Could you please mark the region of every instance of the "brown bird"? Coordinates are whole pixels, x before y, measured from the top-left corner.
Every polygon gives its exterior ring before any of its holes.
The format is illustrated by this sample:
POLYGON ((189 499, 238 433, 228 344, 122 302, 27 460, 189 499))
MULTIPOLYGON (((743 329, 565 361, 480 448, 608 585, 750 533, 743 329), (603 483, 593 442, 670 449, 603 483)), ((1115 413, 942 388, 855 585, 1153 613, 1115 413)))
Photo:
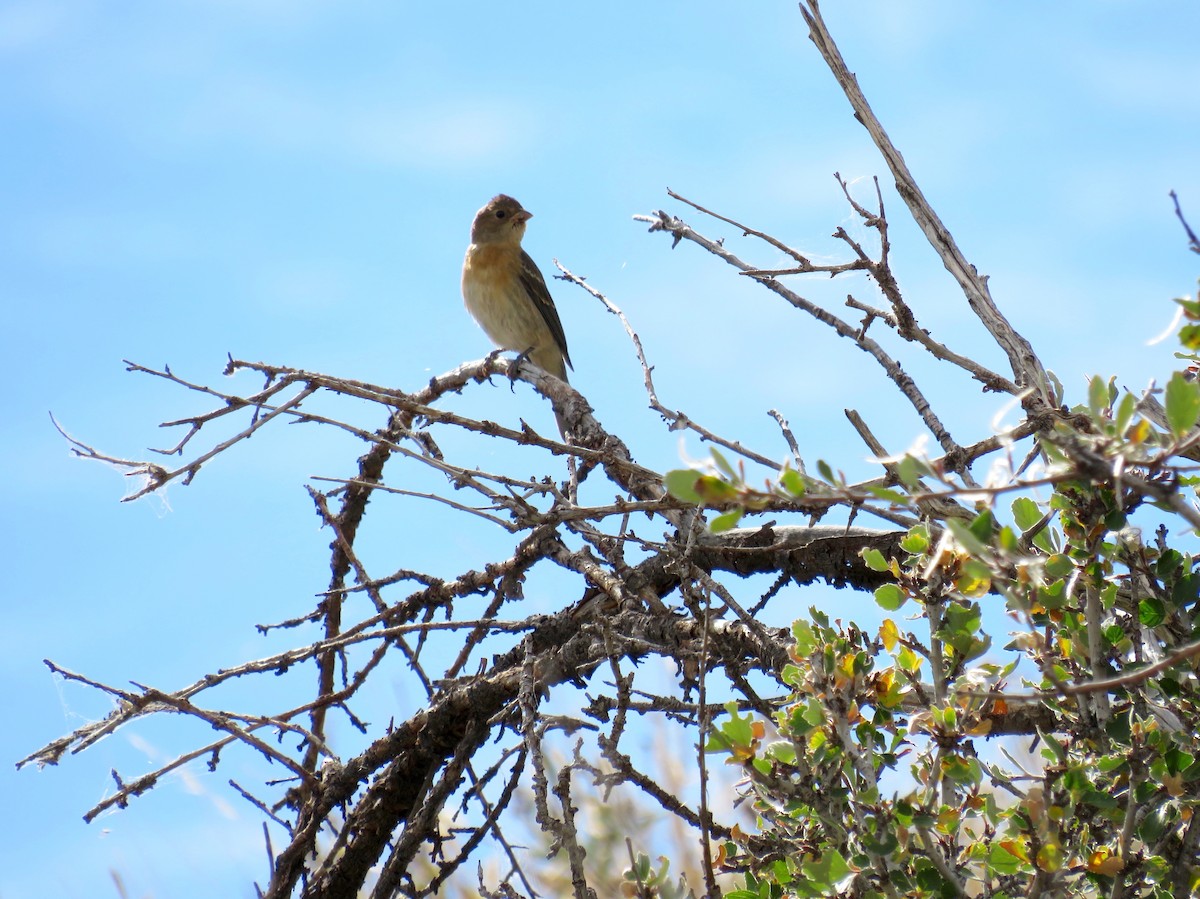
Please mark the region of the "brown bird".
POLYGON ((544 278, 537 266, 521 246, 527 221, 533 216, 511 197, 502 194, 496 196, 476 214, 471 230, 471 242, 466 252, 462 275, 462 291, 466 308, 496 346, 521 353, 538 367, 564 381, 568 381, 567 368, 572 367, 562 324, 544 278))

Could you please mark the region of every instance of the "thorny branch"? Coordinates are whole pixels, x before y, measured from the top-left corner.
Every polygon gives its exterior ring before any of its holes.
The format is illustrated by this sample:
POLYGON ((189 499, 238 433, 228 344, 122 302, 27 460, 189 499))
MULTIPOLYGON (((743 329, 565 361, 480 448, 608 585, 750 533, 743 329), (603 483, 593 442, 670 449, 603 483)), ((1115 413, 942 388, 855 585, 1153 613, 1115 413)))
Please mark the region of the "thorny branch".
MULTIPOLYGON (((868 636, 849 626, 845 638, 870 656, 892 641, 933 669, 926 682, 908 669, 906 684, 862 683, 822 659, 811 663, 810 699, 824 703, 830 738, 843 747, 856 797, 878 796, 876 748, 856 744, 856 727, 866 705, 890 703, 946 762, 978 736, 1051 734, 1069 726, 1090 693, 1135 694, 1155 676, 1195 658, 1200 644, 1181 641, 1181 622, 1164 623, 1160 647, 1140 632, 1135 652, 1158 651, 1157 659, 1099 679, 1104 632, 1133 628, 1140 590, 1153 593, 1150 566, 1128 560, 1129 580, 1103 601, 1092 592, 1086 665, 1039 691, 1013 692, 1003 682, 984 685, 946 638, 944 624, 968 605, 955 580, 933 570, 923 582, 906 581, 900 567, 918 531, 939 548, 936 561, 957 564, 976 513, 1003 494, 1062 485, 1083 474, 1120 496, 1121 509, 1153 502, 1200 529, 1200 515, 1181 495, 1172 459, 1189 445, 1166 441, 1160 455, 1131 466, 1114 465, 1095 433, 1059 408, 1042 363, 994 305, 984 278, 964 257, 876 119, 811 0, 801 10, 816 45, 891 169, 897 192, 1009 363, 1010 377, 938 342, 919 323, 891 270, 888 222, 878 181, 873 209, 857 201, 839 174, 844 199, 880 243, 874 251, 837 228, 848 258, 828 265, 758 229, 668 191, 670 196, 796 262, 788 268, 759 268, 665 210, 637 218, 724 261, 872 357, 941 448, 938 459, 889 454, 859 413, 846 413, 879 464, 879 476, 858 484, 808 470, 804 442, 774 409, 784 444, 772 455, 725 436, 659 398, 642 338, 619 307, 584 278, 559 265, 564 280, 583 289, 621 322, 641 367, 648 404, 670 431, 687 430, 736 456, 740 469, 703 472, 729 489, 688 501, 667 491, 662 473, 643 466, 576 389, 523 362, 492 354, 407 391, 266 363, 230 359, 224 373, 263 379, 258 391, 220 390, 131 362, 127 367, 213 401, 210 411, 165 423, 184 434, 164 455, 182 457, 177 467, 108 455, 62 432, 78 456, 108 463, 143 481, 127 500, 195 479, 210 461, 283 420, 334 429, 363 450, 354 471, 316 477, 309 491, 322 524, 330 529, 330 579, 313 605, 262 632, 319 624, 320 636, 287 650, 203 675, 182 689, 115 688, 47 661, 54 674, 112 697, 113 712, 35 751, 18 764, 51 765, 150 715, 181 714, 218 731, 219 736, 132 780, 115 773, 116 790, 87 815, 127 805, 172 772, 203 757, 213 769, 230 752, 253 754, 288 779, 238 791, 283 832, 263 896, 431 895, 490 840, 510 863, 507 875, 479 886, 485 895, 534 895, 509 812, 528 791, 546 847, 566 859, 559 895, 598 896, 581 826, 586 783, 643 797, 706 840, 703 876, 710 895, 719 888, 707 838, 732 839, 737 815, 714 805, 711 779, 700 786, 698 811, 618 744, 632 716, 709 737, 727 711, 710 696, 731 693, 737 709, 768 716, 786 707, 796 688, 783 674, 802 665, 794 632, 765 622, 798 617, 803 587, 820 582, 865 593, 901 584, 922 607, 928 632, 868 636), (360 553, 360 533, 371 501, 448 509, 465 528, 505 540, 504 549, 441 573, 397 566, 377 572, 360 553), (1025 415, 1014 427, 965 443, 954 438, 900 358, 868 333, 875 332, 951 365, 988 391, 1010 395, 1025 415), (527 425, 471 418, 452 411, 456 394, 486 388, 493 375, 523 381, 539 393, 570 426, 569 444, 527 425), (849 298, 846 305, 866 315, 858 326, 788 286, 783 278, 868 272, 882 299, 849 298), (223 686, 266 677, 304 679, 306 702, 250 712, 228 708, 223 686), (409 671, 420 691, 382 728, 360 714, 388 666, 409 671), (448 433, 520 447, 520 470, 485 469, 444 452, 448 433), (1021 479, 1009 458, 1015 444, 1032 436, 1067 460, 1021 479), (1008 476, 979 482, 971 467, 986 457, 1007 464, 1008 476), (665 684, 636 665, 646 659, 670 660, 676 677, 665 684), (375 420, 313 411, 317 396, 339 408, 372 409, 375 420), (713 532, 710 511, 742 512, 744 525, 713 532), (240 430, 203 447, 212 424, 232 417, 240 430), (333 739, 330 716, 341 716, 360 737, 333 739), (588 763, 582 732, 592 734, 604 771, 588 763), (884 530, 854 525, 861 512, 892 524, 884 530), (746 463, 761 469, 762 487, 743 476, 746 463), (564 482, 564 456, 578 475, 564 482)), ((828 774, 796 763, 796 771, 748 769, 747 778, 811 809, 830 832, 839 826, 817 787, 828 774)), ((936 869, 960 896, 968 894, 955 867, 954 843, 921 825, 915 832, 936 869)), ((997 560, 996 569, 1016 582, 1048 523, 1045 519, 1022 535, 1020 560, 997 560)), ((930 795, 954 793, 940 769, 928 779, 930 795)), ((1003 577, 982 592, 990 602, 1006 595, 1003 577)), ((872 864, 886 883, 889 869, 878 857, 872 864)), ((765 859, 776 849, 751 838, 765 859)), ((1012 779, 996 782, 1025 799, 1012 779)))

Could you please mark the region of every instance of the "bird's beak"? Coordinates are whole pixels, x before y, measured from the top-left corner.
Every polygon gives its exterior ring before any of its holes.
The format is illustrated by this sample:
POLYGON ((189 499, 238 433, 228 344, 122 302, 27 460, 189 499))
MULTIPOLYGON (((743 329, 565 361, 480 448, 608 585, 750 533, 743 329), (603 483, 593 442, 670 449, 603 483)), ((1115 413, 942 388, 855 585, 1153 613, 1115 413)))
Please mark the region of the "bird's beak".
POLYGON ((516 219, 518 223, 523 224, 533 217, 533 214, 523 209, 515 215, 516 219))

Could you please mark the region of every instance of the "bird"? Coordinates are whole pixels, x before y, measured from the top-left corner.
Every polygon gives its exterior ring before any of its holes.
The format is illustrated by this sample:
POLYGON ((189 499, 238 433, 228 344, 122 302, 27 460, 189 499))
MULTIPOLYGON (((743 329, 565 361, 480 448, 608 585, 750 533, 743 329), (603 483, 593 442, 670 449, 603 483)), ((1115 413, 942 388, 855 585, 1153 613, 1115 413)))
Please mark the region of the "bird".
MULTIPOLYGON (((462 273, 462 293, 467 310, 499 349, 516 351, 546 372, 568 382, 567 368, 573 369, 562 324, 543 275, 521 244, 531 214, 514 198, 500 193, 478 211, 473 221, 462 273)), ((556 414, 560 430, 566 436, 561 417, 556 414)))

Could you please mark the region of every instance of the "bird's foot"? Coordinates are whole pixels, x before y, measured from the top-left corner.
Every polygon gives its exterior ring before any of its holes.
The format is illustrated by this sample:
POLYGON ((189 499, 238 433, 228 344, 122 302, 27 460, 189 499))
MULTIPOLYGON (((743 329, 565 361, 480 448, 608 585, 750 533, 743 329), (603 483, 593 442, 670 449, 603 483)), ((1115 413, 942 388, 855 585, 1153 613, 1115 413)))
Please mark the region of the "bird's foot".
POLYGON ((532 346, 517 355, 509 369, 508 375, 510 382, 510 390, 515 394, 515 385, 518 370, 522 364, 529 361, 532 352, 534 348, 532 346))

